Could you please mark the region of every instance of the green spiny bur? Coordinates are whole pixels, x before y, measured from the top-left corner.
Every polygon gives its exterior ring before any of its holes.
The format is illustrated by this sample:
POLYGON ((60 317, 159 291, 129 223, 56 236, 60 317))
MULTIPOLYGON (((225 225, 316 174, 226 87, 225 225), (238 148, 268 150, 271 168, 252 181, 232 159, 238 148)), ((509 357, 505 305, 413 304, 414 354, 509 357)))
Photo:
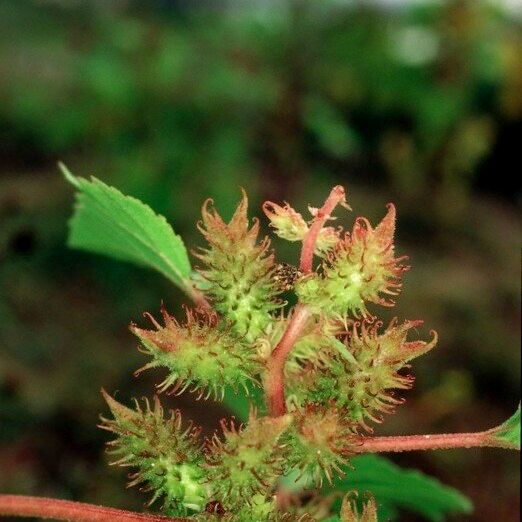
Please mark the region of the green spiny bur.
POLYGON ((236 389, 242 385, 247 391, 246 384, 253 381, 260 369, 253 350, 241 339, 234 335, 226 324, 220 323, 216 313, 208 310, 194 310, 186 309, 187 321, 182 325, 162 308, 164 323, 163 327, 150 316, 156 330, 145 330, 131 324, 131 331, 143 342, 143 351, 153 359, 138 371, 156 367, 166 367, 170 373, 158 387, 160 391, 168 391, 172 393, 180 393, 187 389, 199 393, 199 397, 209 397, 222 398, 226 386, 236 389))
POLYGON ((325 404, 333 401, 336 406, 344 410, 352 421, 359 423, 363 428, 368 428, 366 421, 382 422, 382 414, 392 413, 396 405, 403 401, 393 396, 393 390, 405 390, 412 387, 412 377, 399 374, 399 370, 407 365, 408 361, 430 350, 435 346, 437 339, 435 332, 430 342, 418 341, 407 341, 408 331, 420 325, 423 321, 407 321, 399 326, 395 318, 382 334, 378 331, 382 325, 379 321, 371 325, 354 323, 351 332, 345 339, 344 344, 352 359, 344 358, 341 352, 332 358, 326 367, 308 369, 311 376, 300 379, 298 375, 292 380, 295 396, 302 397, 307 393, 300 389, 302 381, 306 387, 309 400, 325 404))
POLYGON ((298 520, 292 514, 279 511, 274 496, 267 496, 260 494, 256 494, 241 506, 217 516, 207 519, 201 519, 210 522, 250 522, 254 521, 259 522, 293 522, 298 520))
POLYGON ((250 229, 247 213, 248 203, 247 197, 243 193, 243 198, 230 221, 227 225, 215 210, 209 208, 209 200, 203 205, 202 218, 199 228, 210 245, 195 255, 206 264, 206 268, 198 270, 208 283, 207 292, 216 308, 233 326, 234 330, 248 342, 253 342, 263 333, 272 320, 271 312, 281 306, 276 298, 280 290, 271 278, 275 267, 274 256, 269 250, 270 243, 267 237, 258 244, 259 223, 257 218, 250 229))
POLYGON ((291 383, 298 379, 303 383, 298 386, 302 392, 304 399, 316 378, 317 373, 328 369, 333 361, 338 359, 347 364, 356 364, 356 360, 345 343, 340 340, 345 334, 348 327, 347 322, 321 316, 311 320, 307 328, 303 333, 302 337, 298 340, 289 356, 285 366, 285 375, 291 383), (304 380, 308 385, 304 385, 304 380))
POLYGON ((182 428, 180 411, 170 411, 170 417, 166 418, 157 396, 152 407, 147 400, 143 409, 136 401, 136 410, 125 407, 103 391, 104 396, 113 415, 113 419, 102 419, 101 427, 115 434, 117 438, 108 443, 108 453, 116 459, 113 464, 136 469, 130 476, 129 486, 140 486, 141 490, 153 493, 149 504, 161 499, 163 503, 163 510, 172 515, 184 515, 201 511, 207 502, 208 489, 202 484, 205 474, 202 464, 202 453, 196 439, 199 431, 190 426, 182 428))
POLYGON ((277 478, 282 473, 283 459, 283 449, 279 441, 282 434, 288 427, 291 421, 291 415, 276 418, 266 417, 257 418, 252 412, 247 425, 238 429, 232 420, 229 425, 222 421, 223 435, 223 441, 216 434, 208 445, 206 456, 208 479, 217 500, 227 507, 236 507, 257 494, 265 494, 271 491, 277 478))
POLYGON ((399 294, 401 286, 401 274, 409 268, 400 264, 401 258, 394 258, 393 238, 395 227, 395 207, 390 203, 387 214, 375 230, 365 218, 358 218, 351 233, 346 235, 328 255, 322 266, 322 274, 311 274, 296 285, 296 291, 301 301, 317 311, 329 315, 344 317, 348 312, 355 316, 367 316, 366 302, 372 302, 385 306, 394 306, 392 298, 399 294))
POLYGON ((340 476, 344 475, 342 467, 346 465, 349 457, 354 451, 356 425, 348 421, 345 414, 337 409, 334 404, 323 406, 309 403, 294 413, 295 420, 291 430, 284 437, 288 441, 286 462, 290 469, 297 469, 301 472, 297 480, 302 476, 316 486, 321 487, 324 477, 331 483, 335 475, 340 476))
MULTIPOLYGON (((393 394, 411 387, 413 378, 402 373, 412 359, 432 349, 437 340, 435 332, 430 342, 406 340, 410 330, 420 325, 421 321, 392 322, 384 331, 366 307, 370 303, 391 307, 400 291, 402 274, 409 269, 394 255, 395 207, 390 204, 383 220, 374 228, 365 217, 357 219, 350 233, 327 225, 336 204, 347 207, 344 188, 335 186, 321 209, 309 208, 313 218, 308 222, 288 204, 265 203, 263 208, 276 235, 283 239, 303 243, 299 267, 276 262, 267 237, 258 242, 259 221, 248 222, 246 194, 227 224, 206 200, 198 226, 209 245, 195 254, 205 265, 193 276, 183 243, 161 216, 155 215, 151 209, 94 179, 89 182, 63 172, 81 193, 71 228, 71 245, 158 269, 196 301, 198 309, 186 309, 186 322, 180 323, 162 308, 163 326, 150 317, 154 328, 149 330, 130 325, 150 360, 141 370, 163 366, 169 372, 157 389, 171 393, 195 392, 198 398, 223 398, 224 390, 242 391, 263 381, 270 417, 258 417, 251 412, 247 425, 239 427, 222 421, 223 435, 206 441, 205 451, 196 440, 197 429, 182 427, 178 410, 166 417, 157 398, 131 410, 104 393, 114 419, 104 419, 101 427, 117 435, 108 445, 116 464, 133 468, 130 484, 152 493, 151 503, 161 498, 166 515, 192 516, 193 520, 213 522, 310 522, 322 520, 345 522, 377 522, 375 501, 356 502, 353 495, 345 497, 339 517, 332 512, 333 498, 311 494, 303 504, 283 504, 275 494, 288 477, 301 477, 299 484, 319 486, 343 475, 353 454, 361 452, 361 428, 371 431, 368 421, 378 422, 403 401, 393 394), (284 310, 278 295, 294 290, 299 300, 296 309, 284 310), (317 270, 313 271, 313 254, 323 259, 317 270)), ((520 408, 511 419, 486 433, 485 444, 520 449, 520 408)), ((435 514, 462 508, 462 498, 450 508, 437 507, 435 514)), ((416 508, 426 515, 433 508, 416 508)))
POLYGON ((330 358, 338 352, 338 340, 336 336, 342 331, 342 325, 332 320, 322 317, 311 320, 307 328, 303 333, 301 338, 297 341, 288 358, 285 368, 287 374, 298 372, 304 367, 323 367, 329 364, 330 358))
POLYGON ((258 494, 252 497, 249 501, 236 509, 229 511, 225 511, 220 507, 220 513, 204 513, 196 517, 197 522, 296 522, 317 522, 311 515, 291 512, 285 512, 279 509, 274 496, 268 497, 258 494))

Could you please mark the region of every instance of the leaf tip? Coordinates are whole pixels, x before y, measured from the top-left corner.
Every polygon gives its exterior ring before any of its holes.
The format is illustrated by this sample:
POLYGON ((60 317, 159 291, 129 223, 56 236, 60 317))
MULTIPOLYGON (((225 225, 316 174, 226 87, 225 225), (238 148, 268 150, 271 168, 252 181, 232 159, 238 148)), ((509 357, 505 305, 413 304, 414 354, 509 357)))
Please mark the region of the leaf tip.
POLYGON ((58 162, 58 167, 60 170, 65 179, 77 188, 79 188, 79 184, 78 180, 71 172, 63 162, 59 161, 58 162))
POLYGON ((495 440, 503 447, 520 451, 521 447, 521 407, 519 402, 517 410, 510 418, 491 432, 495 440))

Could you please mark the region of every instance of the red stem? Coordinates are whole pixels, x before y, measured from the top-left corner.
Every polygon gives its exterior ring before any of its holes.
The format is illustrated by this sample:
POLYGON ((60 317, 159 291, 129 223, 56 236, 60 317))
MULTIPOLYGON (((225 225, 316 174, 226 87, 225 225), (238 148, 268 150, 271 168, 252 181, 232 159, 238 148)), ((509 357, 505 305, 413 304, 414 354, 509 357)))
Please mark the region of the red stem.
POLYGON ((268 412, 271 416, 276 417, 286 414, 284 375, 284 366, 289 353, 300 336, 303 329, 310 315, 309 309, 302 305, 297 305, 294 310, 293 314, 287 327, 280 341, 273 351, 267 365, 267 373, 265 389, 268 412))
POLYGON ((359 453, 394 452, 427 450, 482 447, 492 447, 508 449, 517 449, 515 446, 496 437, 492 436, 492 430, 487 431, 470 433, 439 434, 399 436, 377 437, 363 437, 359 438, 360 446, 355 450, 359 453))
POLYGON ((343 187, 339 185, 334 187, 331 191, 322 208, 318 210, 314 220, 303 242, 300 261, 300 270, 305 274, 312 272, 312 264, 316 241, 320 231, 334 209, 345 197, 345 191, 343 187))
POLYGON ((187 518, 174 518, 143 514, 85 503, 48 498, 17 495, 0 495, 0 516, 38 517, 44 519, 53 519, 74 522, 171 522, 188 522, 187 518))
MULTIPOLYGON (((273 351, 267 365, 267 372, 265 384, 265 392, 268 411, 271 416, 276 417, 286 414, 284 372, 284 368, 287 357, 300 336, 311 313, 304 305, 298 304, 295 308, 293 314, 281 339, 273 351)), ((300 261, 300 270, 305 274, 311 273, 313 256, 318 235, 324 224, 338 203, 344 200, 345 192, 343 186, 335 186, 331 191, 322 208, 318 210, 314 220, 303 242, 300 261)))

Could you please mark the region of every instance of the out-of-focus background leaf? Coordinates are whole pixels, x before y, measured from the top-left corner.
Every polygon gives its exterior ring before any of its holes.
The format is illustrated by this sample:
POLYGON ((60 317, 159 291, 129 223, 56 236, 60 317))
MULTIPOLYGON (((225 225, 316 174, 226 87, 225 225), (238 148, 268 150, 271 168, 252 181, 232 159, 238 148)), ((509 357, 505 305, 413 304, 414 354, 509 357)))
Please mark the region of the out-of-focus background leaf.
MULTIPOLYGON (((146 310, 157 311, 162 299, 172 311, 179 311, 185 296, 159 274, 100 257, 66 249, 67 221, 71 214, 72 192, 57 171, 56 162, 62 159, 77 175, 92 175, 143 201, 166 216, 189 247, 201 244, 195 228, 202 200, 211 196, 225 215, 230 216, 241 186, 248 190, 254 214, 264 199, 292 201, 301 210, 320 201, 333 183, 346 185, 355 215, 342 218, 345 225, 361 213, 374 220, 383 215, 387 201, 395 201, 399 210, 398 251, 409 254, 413 266, 394 314, 422 320, 440 333, 439 347, 414 365, 417 382, 405 405, 378 430, 379 434, 485 429, 498 424, 511 415, 518 400, 520 383, 519 317, 520 313, 518 160, 522 125, 522 14, 516 2, 486 0, 408 1, 394 0, 256 1, 124 0, 2 0, 0 10, 0 491, 56 496, 140 509, 144 498, 123 488, 123 473, 108 468, 103 453, 104 434, 96 429, 98 412, 105 410, 98 392, 102 385, 122 399, 151 393, 154 376, 131 377, 142 360, 125 326, 146 310)), ((474 515, 456 517, 479 521, 519 519, 518 463, 514 454, 499 450, 459 451, 393 456, 394 462, 419 469, 465 492, 475 503, 474 515)), ((196 403, 187 396, 169 401, 211 432, 225 411, 212 403, 196 403)), ((281 260, 295 261, 295 246, 277 241, 281 260)), ((400 520, 416 520, 414 515, 403 513, 400 520)))
MULTIPOLYGON (((474 510, 470 501, 460 493, 423 474, 416 470, 400 468, 381 456, 368 454, 355 457, 353 461, 354 470, 347 470, 346 475, 337 485, 345 491, 356 490, 363 498, 366 491, 370 491, 376 500, 380 512, 385 511, 389 516, 393 515, 397 516, 397 511, 401 508, 422 515, 427 520, 434 522, 445 520, 447 513, 460 515, 469 514, 474 510)), ((389 520, 385 514, 382 520, 389 520)))

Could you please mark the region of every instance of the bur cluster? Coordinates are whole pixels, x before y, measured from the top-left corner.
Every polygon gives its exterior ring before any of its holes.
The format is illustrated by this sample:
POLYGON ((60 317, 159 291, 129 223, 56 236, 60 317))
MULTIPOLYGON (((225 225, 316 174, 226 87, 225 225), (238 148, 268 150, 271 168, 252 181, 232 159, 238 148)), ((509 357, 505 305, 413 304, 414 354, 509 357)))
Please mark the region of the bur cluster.
MULTIPOLYGON (((108 445, 115 464, 131 467, 130 484, 150 493, 150 502, 160 502, 165 514, 192 517, 196 520, 241 522, 254 520, 262 522, 330 520, 375 522, 377 517, 374 499, 358 502, 352 497, 344 499, 340 513, 333 513, 334 499, 319 502, 316 494, 321 485, 343 474, 352 457, 358 453, 362 439, 404 400, 402 393, 411 387, 410 361, 434 348, 437 334, 427 341, 415 338, 422 321, 393 319, 386 327, 377 316, 380 307, 391 307, 400 293, 406 258, 395 254, 394 241, 396 210, 390 203, 382 220, 374 226, 364 217, 357 218, 349 231, 331 224, 333 216, 311 207, 308 220, 286 203, 266 202, 262 207, 272 230, 280 239, 303 244, 303 257, 310 247, 315 267, 307 271, 305 262, 294 266, 278 262, 269 237, 260 237, 260 220, 248 218, 248 199, 245 193, 228 223, 219 215, 210 200, 204 203, 199 228, 207 245, 193 253, 201 265, 194 280, 202 296, 197 307, 186 307, 185 319, 177 319, 162 307, 160 322, 148 314, 151 326, 130 325, 147 360, 139 372, 153 369, 158 377, 157 391, 169 394, 194 393, 197 398, 222 400, 226 394, 258 387, 267 395, 274 394, 274 360, 285 346, 289 351, 283 363, 284 391, 284 415, 265 408, 252 409, 248 422, 222 421, 221 430, 208 439, 202 439, 198 430, 182 420, 179 411, 165 413, 158 399, 128 408, 105 394, 113 418, 102 420, 102 427, 116 436, 108 445), (300 502, 284 503, 289 476, 309 490, 300 502)), ((349 210, 343 196, 339 202, 349 210)))

